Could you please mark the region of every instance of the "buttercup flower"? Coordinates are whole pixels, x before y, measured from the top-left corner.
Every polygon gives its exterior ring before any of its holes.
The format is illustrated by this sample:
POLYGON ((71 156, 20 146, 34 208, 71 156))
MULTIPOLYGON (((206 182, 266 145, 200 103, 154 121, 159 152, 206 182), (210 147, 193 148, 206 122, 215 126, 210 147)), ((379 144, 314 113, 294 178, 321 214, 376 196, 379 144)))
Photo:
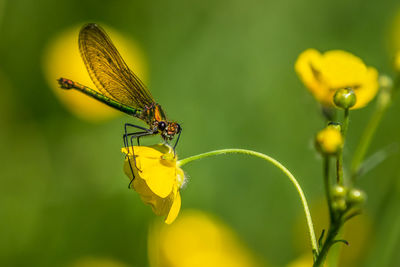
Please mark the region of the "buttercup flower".
POLYGON ((375 68, 366 66, 361 59, 345 51, 339 50, 332 50, 322 54, 318 51, 314 49, 309 49, 300 54, 295 64, 295 70, 302 81, 317 100, 324 106, 335 106, 333 100, 334 95, 338 89, 350 88, 354 91, 357 100, 355 104, 351 109, 356 109, 361 108, 368 104, 374 97, 378 90, 378 73, 375 68))
POLYGON ((185 176, 183 170, 177 166, 177 158, 173 150, 170 146, 161 144, 150 146, 135 146, 127 148, 122 148, 122 152, 127 155, 124 166, 125 174, 133 181, 131 187, 138 192, 143 202, 150 205, 156 215, 162 216, 166 216, 165 221, 168 224, 172 223, 178 215, 181 204, 181 199, 179 190, 185 182, 185 176), (132 174, 133 170, 134 178, 132 174))
POLYGON ((336 154, 341 148, 343 144, 343 138, 341 133, 338 127, 333 125, 330 125, 325 128, 317 133, 317 135, 315 139, 316 146, 319 151, 324 154, 331 155, 336 154))

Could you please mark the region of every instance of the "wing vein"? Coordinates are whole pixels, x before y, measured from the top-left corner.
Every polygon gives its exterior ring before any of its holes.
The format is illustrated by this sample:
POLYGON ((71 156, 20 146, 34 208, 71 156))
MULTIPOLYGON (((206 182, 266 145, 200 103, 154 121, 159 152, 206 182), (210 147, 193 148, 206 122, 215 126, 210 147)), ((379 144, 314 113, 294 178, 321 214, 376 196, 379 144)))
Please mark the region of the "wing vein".
POLYGON ((79 36, 79 46, 82 57, 89 74, 92 80, 101 93, 121 103, 137 109, 142 109, 154 103, 154 99, 149 91, 143 83, 129 68, 104 30, 96 24, 86 24, 81 30, 79 36))

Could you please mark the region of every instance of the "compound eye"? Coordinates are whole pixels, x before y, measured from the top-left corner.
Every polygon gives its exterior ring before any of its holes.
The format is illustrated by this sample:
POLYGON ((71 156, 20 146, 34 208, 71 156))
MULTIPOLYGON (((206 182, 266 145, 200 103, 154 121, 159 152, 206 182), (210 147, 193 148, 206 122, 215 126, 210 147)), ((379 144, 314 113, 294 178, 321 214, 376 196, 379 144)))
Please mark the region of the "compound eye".
POLYGON ((180 133, 182 129, 180 125, 178 124, 176 124, 176 133, 180 133))
POLYGON ((166 126, 167 126, 165 122, 164 121, 160 121, 158 124, 158 129, 161 131, 165 130, 166 126))

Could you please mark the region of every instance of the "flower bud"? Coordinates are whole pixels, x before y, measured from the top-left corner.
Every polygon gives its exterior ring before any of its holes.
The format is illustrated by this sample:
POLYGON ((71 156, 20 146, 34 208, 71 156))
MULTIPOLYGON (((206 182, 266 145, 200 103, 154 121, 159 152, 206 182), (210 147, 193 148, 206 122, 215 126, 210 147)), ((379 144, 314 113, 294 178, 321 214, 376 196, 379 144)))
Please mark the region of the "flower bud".
POLYGON ((333 155, 337 153, 341 149, 343 142, 342 134, 341 133, 337 126, 333 125, 329 125, 324 129, 317 133, 315 140, 316 147, 319 152, 325 155, 333 155))
POLYGON ((332 208, 335 212, 340 213, 344 212, 345 210, 346 212, 347 207, 346 200, 343 198, 335 200, 332 201, 332 208))
POLYGON ((328 123, 328 127, 331 127, 337 129, 340 133, 341 131, 341 123, 331 121, 331 122, 328 123))
POLYGON ((356 96, 354 92, 351 88, 343 88, 338 90, 337 90, 334 96, 334 99, 333 99, 336 106, 343 109, 348 109, 352 107, 356 104, 356 96))
POLYGON ((335 185, 331 190, 332 198, 335 199, 345 199, 348 189, 344 187, 339 185, 335 185))
POLYGON ((358 189, 352 189, 348 192, 347 197, 347 201, 349 205, 354 206, 362 205, 365 201, 366 200, 366 196, 364 192, 358 189))

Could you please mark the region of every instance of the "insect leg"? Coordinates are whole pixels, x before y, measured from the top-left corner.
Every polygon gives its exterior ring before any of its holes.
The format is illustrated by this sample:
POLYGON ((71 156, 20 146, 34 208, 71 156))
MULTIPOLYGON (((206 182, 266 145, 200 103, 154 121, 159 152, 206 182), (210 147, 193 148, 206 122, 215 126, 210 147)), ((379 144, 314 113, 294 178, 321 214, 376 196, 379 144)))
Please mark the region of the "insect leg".
MULTIPOLYGON (((133 145, 133 139, 135 138, 139 138, 139 137, 151 135, 153 133, 145 132, 137 132, 133 133, 128 133, 125 135, 124 136, 124 140, 127 140, 123 142, 128 145, 128 152, 127 157, 128 156, 130 152, 129 149, 129 144, 132 149, 132 153, 135 165, 135 167, 137 167, 136 162, 136 158, 134 154, 133 145), (128 138, 130 135, 130 143, 128 142, 128 138)), ((137 169, 140 171, 138 168, 137 169)))
POLYGON ((181 135, 182 129, 179 133, 175 143, 173 147, 175 153, 175 149, 177 145, 181 135))
MULTIPOLYGON (((133 140, 134 138, 138 138, 144 136, 152 135, 154 133, 149 132, 145 131, 147 132, 142 132, 130 133, 124 134, 124 142, 128 143, 127 139, 129 135, 130 137, 130 141, 132 149, 132 154, 135 166, 136 169, 141 172, 136 163, 136 157, 134 153, 133 144, 133 140)), ((129 189, 135 177, 133 169, 131 163, 129 153, 129 147, 128 150, 128 154, 126 154, 126 156, 128 159, 128 161, 132 175, 133 178, 131 180, 128 186, 129 189)))
MULTIPOLYGON (((146 132, 151 132, 151 130, 140 126, 128 123, 125 123, 124 128, 124 132, 123 139, 125 148, 126 147, 128 147, 128 151, 129 153, 128 140, 128 136, 132 134, 130 133, 128 133, 127 127, 131 127, 133 128, 142 130, 146 132)), ((133 144, 132 145, 133 147, 133 144)))

